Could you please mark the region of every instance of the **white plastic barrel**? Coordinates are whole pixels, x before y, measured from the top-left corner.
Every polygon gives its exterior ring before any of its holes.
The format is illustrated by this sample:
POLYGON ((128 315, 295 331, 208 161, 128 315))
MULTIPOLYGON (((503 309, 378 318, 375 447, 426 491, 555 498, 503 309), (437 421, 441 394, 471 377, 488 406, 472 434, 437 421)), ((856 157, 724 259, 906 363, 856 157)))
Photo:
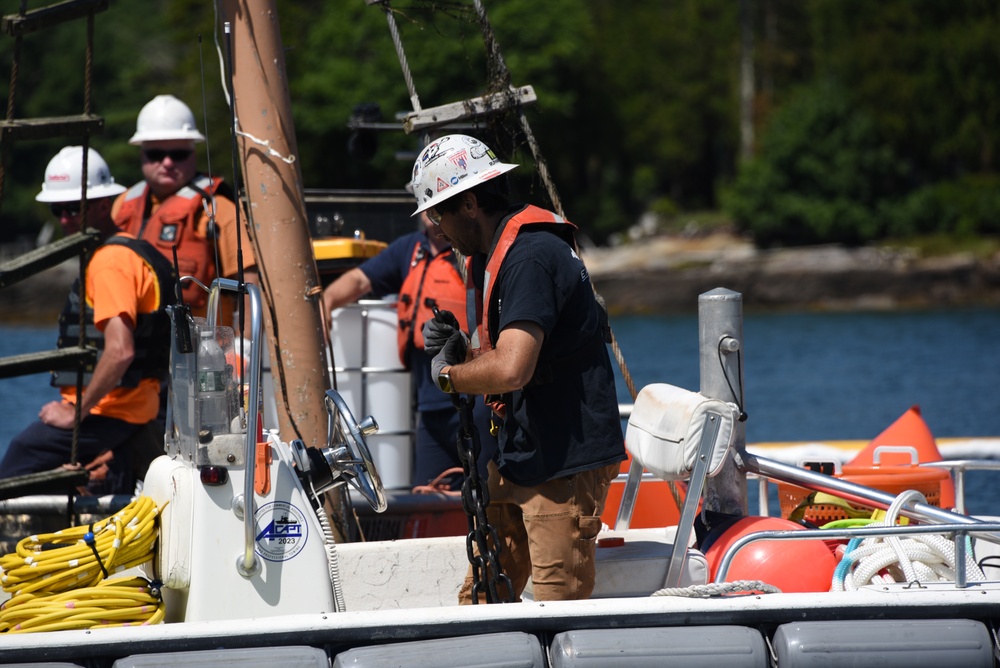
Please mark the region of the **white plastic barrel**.
POLYGON ((365 438, 385 488, 409 488, 411 484, 414 428, 411 407, 411 376, 398 359, 396 300, 362 300, 332 311, 331 342, 333 350, 337 389, 356 418, 373 415, 379 426, 379 432, 365 438))

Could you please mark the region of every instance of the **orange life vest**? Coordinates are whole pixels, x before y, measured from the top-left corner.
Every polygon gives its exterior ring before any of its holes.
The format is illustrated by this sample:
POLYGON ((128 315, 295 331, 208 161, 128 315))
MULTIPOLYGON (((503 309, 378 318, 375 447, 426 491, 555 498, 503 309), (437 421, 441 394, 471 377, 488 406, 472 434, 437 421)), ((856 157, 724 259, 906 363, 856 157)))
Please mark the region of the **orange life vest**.
POLYGON ((401 362, 408 368, 407 353, 410 348, 424 349, 422 329, 425 322, 434 317, 433 307, 452 312, 465 332, 469 331, 465 308, 466 292, 456 264, 456 256, 450 248, 432 256, 422 242, 417 242, 411 256, 410 269, 400 289, 397 305, 398 325, 398 351, 401 362))
MULTIPOLYGON (((200 175, 162 202, 155 212, 146 219, 146 213, 151 195, 147 184, 143 181, 133 186, 126 192, 115 220, 119 228, 154 245, 163 255, 173 261, 173 246, 177 245, 178 276, 193 276, 208 287, 217 276, 215 261, 215 230, 206 230, 206 234, 198 234, 196 226, 204 211, 211 211, 209 199, 218 189, 223 179, 200 175)), ((183 287, 184 301, 191 305, 195 315, 204 315, 208 294, 194 282, 188 281, 183 287)))
MULTIPOLYGON (((523 226, 541 224, 545 225, 562 224, 567 226, 569 230, 576 231, 576 226, 557 214, 532 205, 529 205, 508 219, 499 239, 488 257, 481 297, 481 323, 477 330, 478 336, 472 343, 474 356, 493 349, 493 342, 490 333, 490 311, 489 306, 492 296, 492 279, 497 275, 507 254, 523 226)), ((467 272, 468 284, 471 285, 471 272, 467 272)))
MULTIPOLYGON (((466 283, 469 300, 477 309, 475 313, 480 323, 471 341, 472 354, 474 358, 494 348, 490 331, 490 304, 492 300, 493 278, 497 276, 504 260, 519 233, 524 226, 540 224, 545 225, 565 225, 568 230, 576 231, 576 226, 557 214, 532 205, 529 205, 508 219, 500 236, 487 259, 482 293, 477 293, 472 280, 471 257, 467 264, 466 283)), ((485 395, 484 400, 500 418, 506 417, 506 405, 509 400, 509 395, 485 395)), ((470 304, 470 313, 474 307, 470 304)))

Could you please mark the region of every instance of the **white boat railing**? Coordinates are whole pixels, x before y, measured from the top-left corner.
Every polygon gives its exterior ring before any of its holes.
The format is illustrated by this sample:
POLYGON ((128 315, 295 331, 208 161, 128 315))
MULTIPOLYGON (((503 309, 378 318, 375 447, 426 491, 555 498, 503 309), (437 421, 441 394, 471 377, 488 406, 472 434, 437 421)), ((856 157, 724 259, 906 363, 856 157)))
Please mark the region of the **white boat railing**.
MULTIPOLYGON (((889 509, 896 499, 895 495, 852 482, 743 452, 740 454, 743 468, 749 473, 753 473, 776 481, 794 484, 814 491, 831 494, 847 501, 883 509, 889 509)), ((982 521, 921 502, 906 505, 900 510, 900 514, 913 520, 940 525, 957 524, 977 527, 984 524, 982 521)), ((988 533, 983 538, 995 543, 1000 543, 1000 534, 988 533)))
POLYGON ((955 487, 955 494, 956 512, 965 514, 965 471, 1000 471, 1000 461, 980 459, 965 459, 963 460, 948 460, 933 462, 922 462, 921 466, 947 469, 952 475, 955 487))
MULTIPOLYGON (((921 467, 941 468, 949 471, 955 486, 955 513, 966 514, 965 493, 965 472, 970 471, 1000 471, 1000 460, 984 459, 963 459, 959 460, 947 460, 919 463, 921 467)), ((750 473, 747 478, 754 478, 758 480, 758 509, 757 514, 761 516, 770 516, 769 481, 768 477, 750 473)), ((618 478, 624 478, 626 474, 620 474, 618 478)), ((644 478, 652 476, 647 473, 644 478)))

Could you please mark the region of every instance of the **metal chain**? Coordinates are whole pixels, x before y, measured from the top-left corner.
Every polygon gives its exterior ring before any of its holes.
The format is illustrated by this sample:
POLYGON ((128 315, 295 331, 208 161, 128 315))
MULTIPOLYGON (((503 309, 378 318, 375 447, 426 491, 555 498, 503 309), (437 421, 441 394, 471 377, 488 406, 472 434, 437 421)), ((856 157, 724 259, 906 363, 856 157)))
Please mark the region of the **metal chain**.
POLYGON ((484 594, 487 603, 513 602, 513 589, 509 577, 503 573, 499 558, 503 549, 495 528, 489 524, 486 512, 489 502, 489 492, 484 480, 479 475, 477 464, 481 449, 478 430, 473 419, 472 402, 468 396, 454 394, 450 396, 460 418, 457 448, 464 474, 461 496, 468 523, 469 531, 466 541, 467 555, 472 568, 472 604, 479 604, 479 595, 484 594), (501 590, 507 592, 503 598, 500 594, 501 590))

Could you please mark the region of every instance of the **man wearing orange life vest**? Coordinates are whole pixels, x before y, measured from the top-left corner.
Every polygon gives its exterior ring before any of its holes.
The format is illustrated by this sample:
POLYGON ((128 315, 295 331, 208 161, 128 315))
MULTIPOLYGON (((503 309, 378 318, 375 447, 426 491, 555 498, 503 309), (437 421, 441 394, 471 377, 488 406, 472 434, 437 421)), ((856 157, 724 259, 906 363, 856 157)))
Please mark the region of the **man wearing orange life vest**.
MULTIPOLYGON (((85 342, 99 350, 97 364, 84 374, 83 394, 78 397, 76 369, 54 369, 51 383, 60 389, 62 400, 49 402, 39 410, 38 419, 13 439, 0 465, 0 476, 14 476, 49 470, 70 462, 77 403, 80 409, 77 451, 79 462, 106 465, 107 475, 97 482, 92 469, 91 493, 133 494, 136 478, 143 478, 149 458, 156 455, 155 435, 142 430, 151 429, 159 406, 160 383, 166 374, 169 356, 169 319, 163 308, 174 302, 176 276, 171 265, 150 244, 119 232, 110 216, 112 198, 126 189, 115 183, 103 158, 93 149, 88 150, 86 228, 98 231, 103 242, 87 263, 85 287, 76 279, 60 319, 59 347, 76 346, 82 312, 85 342), (150 452, 135 450, 139 442, 147 445, 150 452)), ((82 146, 66 147, 49 162, 38 201, 49 203, 67 235, 81 232, 82 146)), ((160 425, 158 449, 162 455, 162 429, 160 425)))
MULTIPOLYGON (((152 244, 169 260, 173 262, 173 246, 177 246, 178 269, 181 276, 193 276, 207 287, 217 277, 236 278, 238 274, 236 208, 221 180, 198 173, 195 144, 206 139, 198 130, 191 109, 173 95, 158 95, 143 107, 137 118, 137 128, 129 143, 141 147, 141 167, 144 180, 133 186, 115 200, 111 215, 121 229, 152 244)), ((183 285, 183 297, 195 316, 206 316, 207 293, 192 280, 183 285)), ((253 257, 248 238, 244 232, 241 245, 246 282, 256 282, 253 257)), ((223 295, 219 324, 230 324, 235 303, 229 295, 223 295)))
MULTIPOLYGON (((488 520, 501 540, 500 565, 511 581, 515 598, 520 596, 530 575, 535 600, 587 599, 594 588, 596 538, 602 524, 600 517, 610 484, 625 457, 613 371, 605 342, 606 317, 596 300, 587 271, 574 249, 573 226, 557 214, 529 205, 510 205, 505 173, 517 166, 501 162, 485 144, 467 135, 448 135, 429 144, 416 159, 412 180, 419 204, 416 213, 426 211, 455 248, 471 259, 467 278, 480 295, 482 323, 471 341, 447 324, 447 316, 438 316, 425 327, 427 350, 438 350, 432 362, 432 375, 443 391, 496 396, 501 417, 497 457, 490 463, 488 520)), ((460 593, 461 603, 471 603, 472 579, 470 571, 460 593)))
MULTIPOLYGON (((411 373, 417 417, 413 473, 411 479, 414 486, 426 485, 447 470, 462 467, 457 448, 457 436, 460 426, 459 417, 448 398, 440 392, 430 378, 431 357, 424 352, 423 325, 433 317, 433 307, 461 314, 460 328, 466 331, 465 310, 466 290, 457 266, 458 261, 449 244, 426 216, 422 214, 420 229, 395 240, 383 251, 359 266, 348 270, 324 289, 323 302, 327 313, 370 293, 376 296, 397 294, 398 335, 397 340, 400 361, 411 373)), ((489 411, 480 401, 474 409, 474 419, 479 426, 481 446, 480 469, 485 475, 485 464, 495 451, 495 438, 489 434, 489 411)), ((461 485, 462 475, 449 475, 443 482, 454 490, 461 485)))

